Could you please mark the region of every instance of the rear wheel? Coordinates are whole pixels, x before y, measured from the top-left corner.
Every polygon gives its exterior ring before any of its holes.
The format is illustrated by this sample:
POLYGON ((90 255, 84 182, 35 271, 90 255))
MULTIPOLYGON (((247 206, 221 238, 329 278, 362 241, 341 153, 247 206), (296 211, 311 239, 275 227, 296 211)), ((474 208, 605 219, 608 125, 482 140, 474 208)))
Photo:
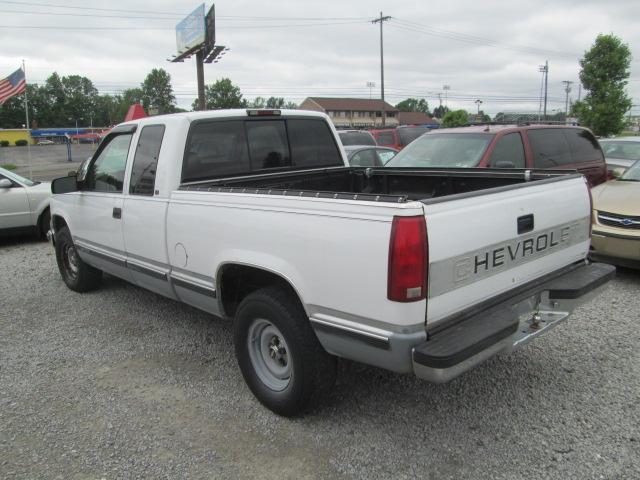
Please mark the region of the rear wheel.
POLYGON ((68 227, 64 227, 56 233, 56 239, 55 248, 58 267, 64 282, 70 289, 79 292, 85 292, 96 289, 99 285, 102 277, 102 271, 87 264, 81 259, 74 244, 68 227))
POLYGON ((325 352, 320 344, 298 299, 285 290, 277 288, 266 288, 248 295, 239 305, 234 326, 234 339, 236 356, 245 381, 258 400, 275 413, 286 416, 293 416, 305 410, 313 400, 319 399, 334 383, 336 372, 336 359, 325 352))
POLYGON ((38 224, 39 230, 38 232, 41 239, 46 240, 47 231, 50 229, 50 209, 46 208, 42 213, 39 218, 38 224))

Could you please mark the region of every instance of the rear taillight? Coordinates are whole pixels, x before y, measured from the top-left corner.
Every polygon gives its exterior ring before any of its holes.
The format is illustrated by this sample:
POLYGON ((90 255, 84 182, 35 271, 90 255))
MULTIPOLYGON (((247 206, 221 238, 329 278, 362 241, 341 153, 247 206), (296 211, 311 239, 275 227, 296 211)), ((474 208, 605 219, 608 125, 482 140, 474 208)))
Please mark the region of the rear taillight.
POLYGON ((428 251, 426 224, 425 217, 421 215, 408 217, 394 216, 392 225, 388 263, 388 299, 393 301, 404 302, 418 301, 426 298, 427 288, 428 251))

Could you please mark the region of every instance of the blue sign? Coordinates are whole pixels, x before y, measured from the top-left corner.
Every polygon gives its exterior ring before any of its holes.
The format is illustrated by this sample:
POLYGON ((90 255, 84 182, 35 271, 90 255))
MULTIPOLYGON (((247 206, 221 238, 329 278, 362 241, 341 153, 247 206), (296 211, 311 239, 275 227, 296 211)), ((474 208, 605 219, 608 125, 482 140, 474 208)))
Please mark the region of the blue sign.
POLYGON ((200 44, 204 43, 205 39, 205 6, 204 3, 199 6, 184 19, 176 25, 176 41, 178 54, 185 52, 200 44))

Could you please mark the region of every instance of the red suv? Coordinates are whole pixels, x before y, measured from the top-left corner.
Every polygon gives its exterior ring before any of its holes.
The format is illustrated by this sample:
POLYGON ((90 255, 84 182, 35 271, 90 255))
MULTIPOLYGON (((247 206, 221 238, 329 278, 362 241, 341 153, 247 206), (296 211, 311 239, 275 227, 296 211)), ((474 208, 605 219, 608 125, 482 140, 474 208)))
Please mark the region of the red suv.
POLYGON ((379 146, 383 146, 393 148, 400 150, 417 138, 430 130, 430 128, 423 126, 400 126, 395 128, 370 130, 370 132, 374 137, 376 142, 379 146))
POLYGON ((417 139, 384 166, 389 167, 482 167, 503 168, 568 169, 577 170, 586 176, 591 186, 595 186, 607 180, 607 171, 603 153, 598 142, 590 130, 580 127, 549 125, 479 125, 473 126, 438 130, 417 139))

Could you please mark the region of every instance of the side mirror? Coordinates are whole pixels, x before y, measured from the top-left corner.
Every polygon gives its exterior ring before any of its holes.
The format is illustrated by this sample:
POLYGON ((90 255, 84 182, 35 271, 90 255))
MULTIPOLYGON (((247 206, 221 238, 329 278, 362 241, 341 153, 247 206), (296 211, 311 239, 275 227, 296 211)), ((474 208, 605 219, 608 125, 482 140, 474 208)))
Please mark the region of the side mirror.
POLYGON ((10 180, 6 179, 0 179, 0 188, 10 188, 14 185, 13 184, 10 180))
POLYGON ((77 180, 77 176, 71 176, 61 177, 53 180, 51 186, 51 190, 53 194, 62 194, 67 193, 74 192, 79 190, 79 186, 77 180))
POLYGON ((616 168, 611 171, 611 176, 612 174, 613 178, 618 178, 622 176, 625 172, 625 169, 620 167, 619 167, 617 168, 616 168))

